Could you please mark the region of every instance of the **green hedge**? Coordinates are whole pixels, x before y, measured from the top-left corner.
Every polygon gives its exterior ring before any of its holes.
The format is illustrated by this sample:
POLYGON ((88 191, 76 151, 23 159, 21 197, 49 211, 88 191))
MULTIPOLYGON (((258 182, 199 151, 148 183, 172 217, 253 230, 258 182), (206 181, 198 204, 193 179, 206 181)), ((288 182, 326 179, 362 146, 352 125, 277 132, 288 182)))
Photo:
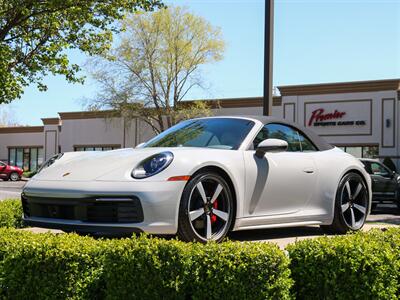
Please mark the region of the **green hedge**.
POLYGON ((303 240, 287 247, 291 261, 290 267, 294 283, 293 289, 296 299, 399 299, 400 267, 400 231, 396 228, 383 232, 379 230, 374 230, 367 233, 360 233, 343 236, 318 238, 313 240, 303 240))
POLYGON ((23 213, 21 201, 17 200, 2 200, 4 201, 0 201, 0 229, 1 227, 12 228, 22 228, 24 227, 22 219, 22 215, 23 213))
POLYGON ((280 250, 277 246, 266 243, 250 243, 228 242, 220 244, 210 243, 206 245, 154 238, 144 236, 127 239, 97 239, 70 234, 36 234, 9 228, 22 228, 22 208, 19 200, 7 200, 0 203, 0 228, 0 239, 0 299, 280 299, 400 299, 400 229, 392 228, 384 232, 380 230, 334 237, 326 237, 300 241, 288 246, 286 252, 280 250))
POLYGON ((219 299, 288 299, 292 283, 288 267, 289 261, 286 255, 276 246, 265 243, 248 243, 228 242, 217 245, 212 243, 207 245, 144 237, 116 240, 98 240, 88 237, 81 237, 74 234, 37 234, 7 229, 0 229, 0 298, 13 299, 219 299))

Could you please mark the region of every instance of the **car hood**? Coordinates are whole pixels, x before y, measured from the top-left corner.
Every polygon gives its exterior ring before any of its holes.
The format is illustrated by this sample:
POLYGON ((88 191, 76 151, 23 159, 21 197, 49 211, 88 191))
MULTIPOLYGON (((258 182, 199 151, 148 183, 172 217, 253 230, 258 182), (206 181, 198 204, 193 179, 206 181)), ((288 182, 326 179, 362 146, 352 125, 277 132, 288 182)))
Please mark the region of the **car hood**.
POLYGON ((130 177, 131 171, 143 160, 154 154, 169 150, 166 148, 154 148, 132 149, 128 149, 100 152, 76 152, 66 153, 51 166, 42 170, 41 172, 34 176, 33 180, 61 181, 87 181, 99 179, 106 175, 118 170, 120 175, 122 173, 130 177))

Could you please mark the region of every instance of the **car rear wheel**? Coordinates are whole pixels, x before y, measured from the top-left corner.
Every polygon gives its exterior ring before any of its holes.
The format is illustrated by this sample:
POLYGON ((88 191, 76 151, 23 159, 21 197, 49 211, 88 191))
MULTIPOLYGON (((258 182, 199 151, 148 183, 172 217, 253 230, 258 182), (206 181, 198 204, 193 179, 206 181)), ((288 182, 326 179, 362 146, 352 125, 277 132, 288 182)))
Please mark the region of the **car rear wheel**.
POLYGON ((323 230, 329 233, 334 233, 343 234, 349 231, 356 231, 362 228, 366 219, 369 207, 369 200, 367 188, 361 176, 356 173, 347 173, 342 179, 339 184, 336 195, 335 204, 334 219, 332 224, 321 226, 323 230))
POLYGON ((195 241, 204 243, 210 241, 220 241, 225 237, 229 230, 232 223, 233 215, 233 202, 232 193, 225 179, 218 174, 213 172, 201 172, 190 180, 183 192, 179 210, 178 231, 178 237, 185 241, 195 241))
POLYGON ((10 174, 9 179, 12 181, 16 181, 20 180, 20 177, 18 173, 14 172, 10 174))

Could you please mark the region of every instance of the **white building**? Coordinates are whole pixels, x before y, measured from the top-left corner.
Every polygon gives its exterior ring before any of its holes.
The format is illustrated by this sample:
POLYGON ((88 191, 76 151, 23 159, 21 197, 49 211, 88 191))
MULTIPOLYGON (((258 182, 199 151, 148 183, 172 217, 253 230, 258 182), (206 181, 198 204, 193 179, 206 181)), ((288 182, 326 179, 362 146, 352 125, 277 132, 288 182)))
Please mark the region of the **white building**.
MULTIPOLYGON (((391 158, 400 170, 400 132, 399 128, 400 118, 400 79, 387 80, 339 83, 287 86, 278 86, 281 96, 273 98, 272 115, 309 127, 333 144, 358 157, 366 157, 391 158)), ((124 124, 124 119, 116 117, 110 118, 110 111, 102 112, 69 112, 59 113, 59 117, 42 119, 43 126, 0 128, 0 160, 22 167, 26 170, 35 170, 44 160, 59 152, 75 151, 104 150, 134 146, 149 139, 153 134, 149 127, 138 119, 124 124)), ((225 99, 219 100, 220 108, 213 108, 214 115, 262 115, 262 97, 251 98, 225 99)), ((214 104, 215 100, 209 100, 214 104)))

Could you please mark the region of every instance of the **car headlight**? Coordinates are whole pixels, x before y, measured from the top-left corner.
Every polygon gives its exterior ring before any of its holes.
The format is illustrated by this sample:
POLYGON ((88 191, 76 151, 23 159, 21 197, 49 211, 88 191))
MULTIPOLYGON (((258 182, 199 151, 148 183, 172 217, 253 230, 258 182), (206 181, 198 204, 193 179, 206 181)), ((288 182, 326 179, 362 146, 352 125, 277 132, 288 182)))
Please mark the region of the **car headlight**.
POLYGON ((132 177, 136 179, 141 179, 149 177, 159 173, 168 167, 172 161, 174 156, 171 152, 162 152, 149 157, 142 161, 132 172, 132 177))
POLYGON ((400 176, 397 177, 397 182, 400 183, 400 176))
POLYGON ((58 153, 60 154, 57 154, 48 159, 45 163, 44 162, 38 170, 37 173, 40 173, 43 169, 47 168, 52 165, 55 161, 59 160, 63 155, 63 153, 58 153))

